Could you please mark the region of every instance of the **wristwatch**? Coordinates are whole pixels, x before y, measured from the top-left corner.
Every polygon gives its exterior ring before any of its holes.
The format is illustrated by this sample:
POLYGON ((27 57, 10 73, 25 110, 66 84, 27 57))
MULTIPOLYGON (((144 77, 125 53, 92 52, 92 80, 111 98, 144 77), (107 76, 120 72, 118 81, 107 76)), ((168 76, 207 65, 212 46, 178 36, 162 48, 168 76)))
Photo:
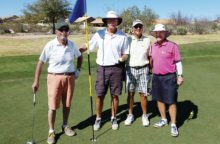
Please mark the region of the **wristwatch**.
POLYGON ((178 75, 178 77, 182 77, 183 79, 183 74, 179 74, 181 75, 178 75))

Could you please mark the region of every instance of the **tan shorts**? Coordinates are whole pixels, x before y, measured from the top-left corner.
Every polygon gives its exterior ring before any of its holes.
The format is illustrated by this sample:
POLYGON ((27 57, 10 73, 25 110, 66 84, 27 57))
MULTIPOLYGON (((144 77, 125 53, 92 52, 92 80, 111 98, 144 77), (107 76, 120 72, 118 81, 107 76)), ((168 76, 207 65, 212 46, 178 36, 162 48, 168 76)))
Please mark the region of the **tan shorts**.
POLYGON ((62 75, 48 74, 47 78, 48 96, 48 105, 49 109, 54 110, 58 109, 60 106, 60 101, 62 97, 62 102, 64 107, 70 107, 71 105, 71 100, 73 95, 75 82, 75 76, 73 75, 62 75))

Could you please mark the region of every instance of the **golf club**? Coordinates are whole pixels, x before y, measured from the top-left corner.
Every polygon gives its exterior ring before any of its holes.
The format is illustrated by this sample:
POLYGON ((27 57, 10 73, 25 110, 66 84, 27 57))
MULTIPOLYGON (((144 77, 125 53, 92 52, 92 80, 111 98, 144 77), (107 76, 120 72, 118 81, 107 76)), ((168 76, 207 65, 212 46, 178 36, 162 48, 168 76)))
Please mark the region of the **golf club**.
POLYGON ((33 98, 33 121, 32 125, 33 123, 32 128, 32 142, 28 142, 25 144, 35 144, 34 139, 34 127, 35 115, 35 111, 36 97, 36 93, 34 93, 33 98))

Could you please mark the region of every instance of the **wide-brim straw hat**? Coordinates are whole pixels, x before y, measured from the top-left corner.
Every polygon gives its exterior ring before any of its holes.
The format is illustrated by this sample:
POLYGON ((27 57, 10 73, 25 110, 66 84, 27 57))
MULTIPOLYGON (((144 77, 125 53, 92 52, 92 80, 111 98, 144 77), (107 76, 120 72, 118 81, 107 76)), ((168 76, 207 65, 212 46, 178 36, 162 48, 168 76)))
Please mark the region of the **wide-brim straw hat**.
POLYGON ((107 19, 111 19, 109 18, 113 19, 111 18, 115 19, 118 19, 118 24, 119 26, 122 22, 122 18, 118 17, 117 13, 113 11, 108 11, 108 12, 105 18, 102 18, 102 21, 105 22, 103 23, 107 25, 107 19))
POLYGON ((168 37, 172 34, 170 32, 166 30, 165 26, 162 24, 156 24, 154 30, 151 31, 150 34, 155 37, 155 32, 161 31, 165 31, 166 33, 166 37, 168 37))

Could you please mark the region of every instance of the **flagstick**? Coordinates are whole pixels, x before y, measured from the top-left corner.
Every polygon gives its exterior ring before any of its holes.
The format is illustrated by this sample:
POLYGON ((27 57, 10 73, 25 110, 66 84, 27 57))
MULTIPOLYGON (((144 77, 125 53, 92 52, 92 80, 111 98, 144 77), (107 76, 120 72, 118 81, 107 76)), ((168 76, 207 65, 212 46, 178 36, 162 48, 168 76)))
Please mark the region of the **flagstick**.
MULTIPOLYGON (((86 33, 87 45, 88 51, 87 49, 88 55, 88 61, 89 75, 89 80, 90 94, 91 109, 91 117, 93 117, 93 106, 92 91, 91 79, 91 75, 90 60, 90 55, 89 46, 88 35, 88 31, 87 16, 85 12, 86 27, 86 33)), ((93 124, 92 127, 92 136, 91 141, 94 142, 97 140, 94 138, 94 133, 93 124)))

